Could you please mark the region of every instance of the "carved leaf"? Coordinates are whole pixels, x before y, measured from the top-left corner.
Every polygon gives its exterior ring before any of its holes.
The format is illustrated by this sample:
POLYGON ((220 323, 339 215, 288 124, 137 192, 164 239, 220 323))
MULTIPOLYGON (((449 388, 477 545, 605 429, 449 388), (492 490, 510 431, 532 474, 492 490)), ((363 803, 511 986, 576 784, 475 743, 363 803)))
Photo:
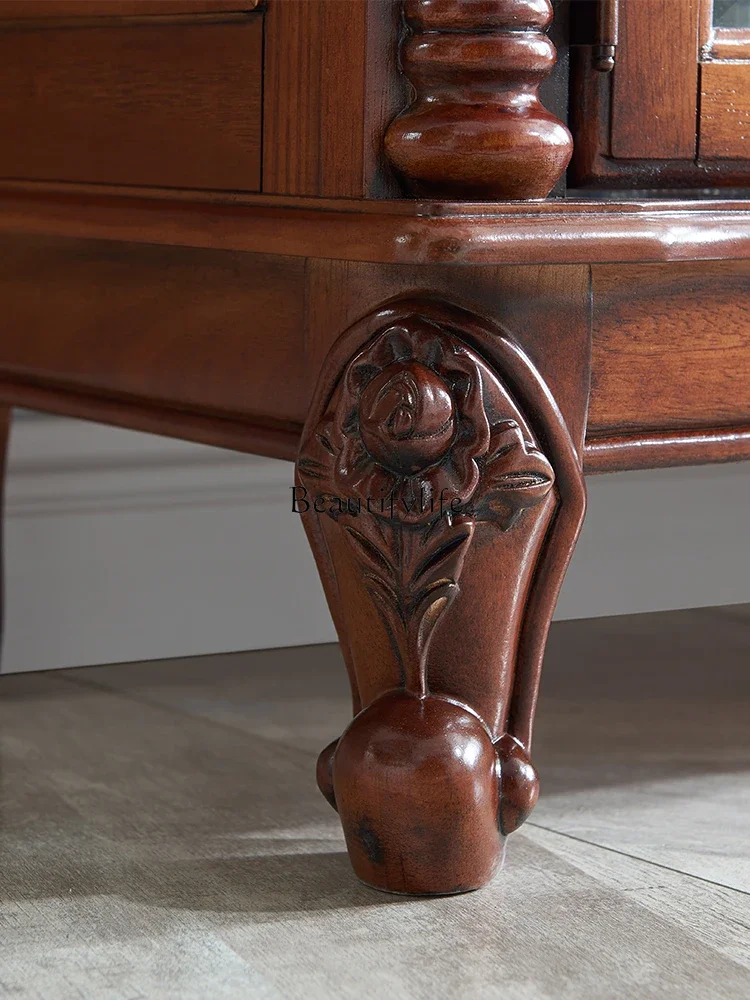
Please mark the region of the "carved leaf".
POLYGON ((514 525, 524 510, 537 505, 548 495, 554 483, 554 471, 545 456, 526 442, 521 429, 515 421, 505 421, 492 428, 492 444, 494 452, 485 464, 478 494, 480 498, 474 509, 479 520, 493 521, 504 531, 514 525))
POLYGON ((466 552, 473 533, 473 525, 466 518, 451 524, 446 523, 445 528, 427 544, 426 549, 422 546, 421 560, 413 571, 409 586, 417 601, 424 592, 429 589, 438 581, 447 580, 455 583, 460 574, 466 552))
POLYGON ((315 435, 320 443, 331 456, 335 456, 336 452, 329 438, 327 429, 322 429, 315 435))
POLYGON ((307 457, 303 457, 298 460, 297 467, 301 475, 314 479, 321 480, 325 478, 328 470, 324 464, 312 458, 307 457))
POLYGON ((371 574, 366 574, 364 579, 367 591, 373 597, 388 628, 392 639, 396 640, 396 651, 400 658, 402 651, 398 639, 394 634, 394 625, 400 625, 400 632, 405 632, 406 622, 402 615, 400 597, 383 579, 371 574))
POLYGON ((298 460, 297 465, 298 471, 303 477, 324 482, 329 486, 332 482, 332 473, 336 449, 331 439, 334 426, 332 417, 326 417, 318 426, 314 434, 309 437, 304 445, 304 452, 298 460))
POLYGON ((347 525, 345 529, 350 540, 361 561, 372 569, 379 578, 393 581, 395 576, 394 572, 387 555, 382 552, 376 543, 367 538, 363 533, 347 525))
POLYGON ((423 691, 427 688, 424 673, 424 654, 437 621, 455 596, 464 559, 473 535, 473 522, 466 518, 452 521, 441 517, 426 530, 398 523, 392 524, 372 516, 365 516, 359 520, 357 529, 345 524, 347 536, 364 574, 364 584, 382 618, 404 673, 404 682, 410 690, 423 691))
POLYGON ((458 592, 458 581, 473 534, 474 523, 465 517, 452 523, 444 518, 439 518, 436 526, 426 532, 413 530, 409 532, 404 550, 403 567, 403 595, 409 622, 410 645, 414 646, 414 673, 418 675, 421 689, 426 690, 425 659, 428 644, 437 623, 458 592))

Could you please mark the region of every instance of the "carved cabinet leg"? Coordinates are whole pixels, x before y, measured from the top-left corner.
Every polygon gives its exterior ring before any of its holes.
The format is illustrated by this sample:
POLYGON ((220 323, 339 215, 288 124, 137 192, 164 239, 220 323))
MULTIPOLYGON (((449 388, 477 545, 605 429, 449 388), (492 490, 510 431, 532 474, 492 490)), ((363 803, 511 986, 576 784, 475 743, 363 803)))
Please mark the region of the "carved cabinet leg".
POLYGON ((579 456, 550 391, 522 349, 499 328, 459 308, 423 297, 398 300, 364 319, 340 337, 327 358, 303 436, 297 467, 296 502, 317 560, 349 670, 356 716, 341 737, 321 753, 318 785, 340 814, 353 867, 364 883, 396 893, 441 894, 477 889, 491 878, 501 858, 504 837, 522 823, 536 802, 538 782, 530 757, 531 731, 546 635, 559 588, 583 518, 585 494, 579 456))
POLYGON ((4 489, 7 448, 10 430, 11 416, 11 408, 0 403, 0 655, 2 651, 2 638, 4 634, 4 554, 3 541, 5 505, 4 489))

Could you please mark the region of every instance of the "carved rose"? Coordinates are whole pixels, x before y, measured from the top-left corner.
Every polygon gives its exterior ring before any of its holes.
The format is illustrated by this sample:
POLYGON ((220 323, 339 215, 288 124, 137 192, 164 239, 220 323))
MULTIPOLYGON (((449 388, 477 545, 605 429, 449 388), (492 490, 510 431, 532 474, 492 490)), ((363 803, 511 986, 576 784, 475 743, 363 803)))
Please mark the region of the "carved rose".
POLYGON ((348 366, 341 387, 341 401, 317 430, 317 456, 310 455, 301 463, 301 472, 326 481, 337 495, 363 504, 382 501, 402 523, 413 524, 429 521, 438 510, 457 509, 508 528, 522 510, 543 500, 555 479, 548 461, 526 440, 516 420, 499 418, 507 403, 495 376, 471 350, 436 326, 420 321, 417 330, 404 323, 381 332, 348 366))
POLYGON ((343 493, 364 501, 368 498, 393 500, 400 519, 410 524, 429 518, 431 503, 438 503, 442 492, 447 507, 453 499, 463 505, 473 494, 479 481, 478 458, 487 452, 490 440, 490 425, 483 405, 480 374, 473 359, 437 327, 426 330, 422 323, 419 337, 403 326, 388 329, 364 350, 347 371, 345 388, 352 402, 333 434, 342 443, 335 466, 336 487, 343 493))

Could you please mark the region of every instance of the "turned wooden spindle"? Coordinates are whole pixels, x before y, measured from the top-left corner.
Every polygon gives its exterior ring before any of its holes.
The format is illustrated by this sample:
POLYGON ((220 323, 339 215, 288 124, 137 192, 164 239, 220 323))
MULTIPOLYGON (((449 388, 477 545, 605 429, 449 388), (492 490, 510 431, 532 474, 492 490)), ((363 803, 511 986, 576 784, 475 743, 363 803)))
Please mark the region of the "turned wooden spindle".
POLYGON ((384 140, 387 154, 415 194, 434 197, 482 200, 535 199, 546 197, 566 168, 572 154, 572 139, 566 127, 540 104, 538 87, 553 67, 556 59, 555 47, 544 32, 553 18, 550 0, 405 0, 404 9, 410 32, 401 49, 402 68, 416 92, 412 105, 391 123, 384 140))

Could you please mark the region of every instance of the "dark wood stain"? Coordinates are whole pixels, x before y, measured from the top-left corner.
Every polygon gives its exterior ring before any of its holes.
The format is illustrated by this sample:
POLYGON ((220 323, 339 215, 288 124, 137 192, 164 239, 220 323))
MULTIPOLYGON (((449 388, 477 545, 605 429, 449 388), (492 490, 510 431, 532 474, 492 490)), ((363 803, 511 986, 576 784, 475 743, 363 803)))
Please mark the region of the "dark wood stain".
POLYGON ((548 624, 585 509, 582 472, 750 459, 750 200, 652 198, 675 186, 747 186, 750 164, 738 118, 748 107, 748 67, 726 61, 726 40, 703 56, 699 121, 696 0, 620 4, 624 19, 611 74, 594 72, 583 7, 572 47, 561 18, 555 39, 574 64, 569 116, 577 145, 568 182, 607 189, 601 197, 541 200, 553 188, 562 195, 571 135, 538 98, 555 60, 548 0, 283 0, 261 5, 221 0, 127 0, 25 4, 0 0, 0 298, 0 453, 4 450, 10 406, 23 406, 298 461, 297 476, 310 495, 394 496, 393 513, 304 517, 349 672, 354 719, 318 757, 317 784, 341 818, 354 870, 369 885, 396 892, 436 894, 470 891, 492 879, 506 838, 530 815, 539 787, 530 747, 548 624), (460 502, 449 518, 415 507, 417 486, 438 501, 444 490, 460 502), (650 189, 633 200, 611 196, 617 186, 650 189))
POLYGON ((538 88, 554 67, 556 49, 544 32, 553 18, 550 0, 406 0, 403 7, 410 32, 402 46, 401 65, 416 94, 410 107, 391 123, 384 140, 388 156, 417 194, 472 200, 489 199, 546 198, 566 168, 573 148, 569 130, 539 103, 538 88))
MULTIPOLYGON (((300 447, 296 481, 310 499, 311 513, 303 518, 339 634, 351 679, 355 719, 340 739, 322 752, 318 767, 319 786, 340 814, 355 871, 367 884, 397 892, 441 894, 482 886, 495 872, 504 836, 522 824, 537 798, 537 778, 530 759, 533 719, 546 636, 559 587, 581 525, 585 504, 579 452, 549 390, 521 348, 496 327, 466 311, 429 298, 400 299, 359 321, 336 341, 324 361, 300 447), (459 504, 450 517, 431 505, 408 506, 408 497, 442 497, 445 491, 459 504), (338 495, 365 505, 356 516, 328 510, 326 499, 338 495), (396 498, 384 513, 370 513, 369 498, 396 498)), ((569 415, 586 406, 587 384, 573 368, 567 377, 573 388, 559 393, 569 415)), ((571 322, 567 335, 588 345, 588 329, 571 322)))
POLYGON ((253 13, 236 22, 195 23, 178 19, 173 23, 97 24, 81 27, 6 28, 0 31, 0 178, 255 191, 260 189, 262 62, 262 16, 253 13))

